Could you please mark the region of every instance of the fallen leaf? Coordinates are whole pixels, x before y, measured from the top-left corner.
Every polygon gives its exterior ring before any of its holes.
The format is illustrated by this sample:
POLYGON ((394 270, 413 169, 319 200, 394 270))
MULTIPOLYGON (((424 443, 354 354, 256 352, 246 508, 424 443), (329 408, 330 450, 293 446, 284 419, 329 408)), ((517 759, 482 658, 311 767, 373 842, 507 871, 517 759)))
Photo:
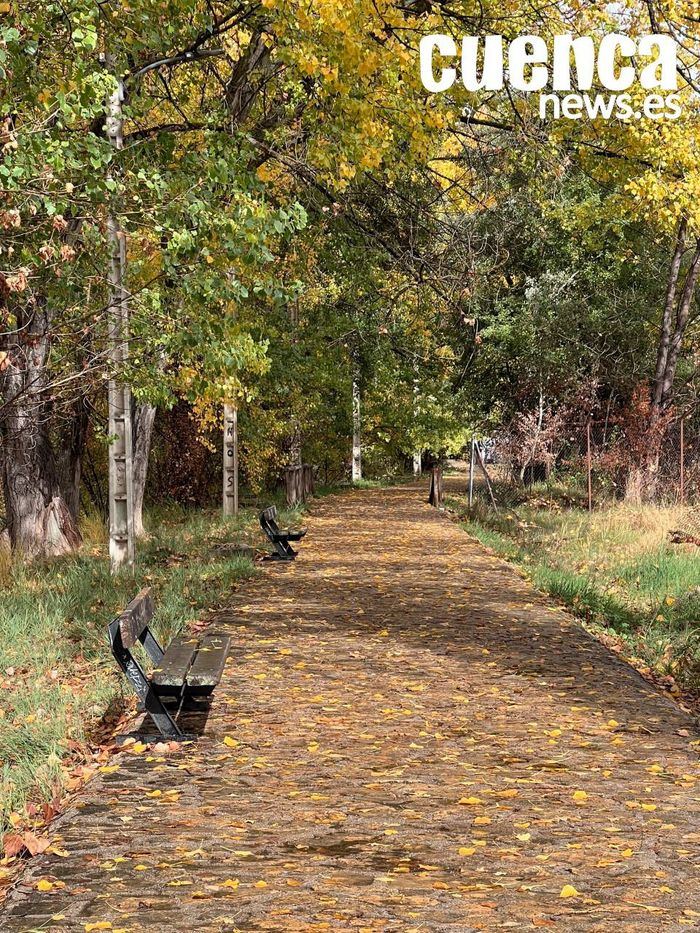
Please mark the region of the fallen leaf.
POLYGON ((559 896, 561 898, 570 898, 580 896, 580 893, 574 886, 566 884, 562 889, 559 896))

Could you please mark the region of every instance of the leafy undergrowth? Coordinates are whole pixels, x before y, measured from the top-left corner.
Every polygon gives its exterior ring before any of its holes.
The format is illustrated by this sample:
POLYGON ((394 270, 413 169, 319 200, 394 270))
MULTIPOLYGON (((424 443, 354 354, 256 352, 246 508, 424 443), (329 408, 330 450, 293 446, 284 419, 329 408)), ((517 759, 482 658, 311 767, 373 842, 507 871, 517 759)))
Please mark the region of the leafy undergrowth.
POLYGON ((680 692, 678 686, 697 695, 700 690, 700 552, 696 546, 670 544, 667 532, 686 525, 689 510, 678 507, 630 506, 619 502, 597 507, 590 515, 583 506, 579 491, 554 484, 534 486, 512 506, 494 511, 479 499, 470 512, 463 496, 450 497, 447 504, 463 519, 466 530, 500 556, 520 566, 537 588, 562 601, 597 634, 613 634, 621 641, 626 654, 643 662, 653 676, 673 678, 667 685, 672 693, 680 692))
MULTIPOLYGON (((245 541, 261 545, 255 511, 243 511, 237 520, 224 521, 217 512, 188 512, 173 508, 151 511, 146 524, 152 531, 148 540, 139 543, 136 573, 111 578, 108 567, 106 532, 102 522, 89 516, 82 524, 86 542, 78 555, 28 567, 6 560, 0 573, 0 835, 36 824, 56 810, 63 790, 75 783, 75 775, 89 757, 89 746, 110 733, 105 721, 113 723, 124 709, 134 708, 129 692, 107 646, 106 625, 143 585, 153 586, 156 605, 155 630, 165 644, 181 629, 225 602, 228 594, 240 581, 254 573, 253 563, 226 550, 226 542, 245 541)), ((282 520, 293 522, 298 516, 286 512, 282 520)))

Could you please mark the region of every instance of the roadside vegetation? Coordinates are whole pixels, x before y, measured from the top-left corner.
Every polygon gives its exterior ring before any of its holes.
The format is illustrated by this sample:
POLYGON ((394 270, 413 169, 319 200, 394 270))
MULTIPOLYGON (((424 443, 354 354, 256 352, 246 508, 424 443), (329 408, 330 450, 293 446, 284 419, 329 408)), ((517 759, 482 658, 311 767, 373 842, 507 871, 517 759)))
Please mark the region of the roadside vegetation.
MULTIPOLYGON (((609 633, 620 639, 627 655, 640 661, 661 678, 671 675, 681 688, 697 693, 700 687, 700 555, 696 546, 670 544, 668 532, 692 524, 692 509, 675 506, 634 506, 619 501, 598 505, 590 515, 585 505, 585 490, 570 482, 554 480, 521 490, 516 500, 512 493, 508 506, 495 511, 478 498, 470 512, 465 497, 452 495, 446 502, 462 518, 467 531, 502 557, 519 566, 538 589, 563 602, 597 634, 609 633)), ((678 692, 674 683, 668 683, 671 692, 678 692)))

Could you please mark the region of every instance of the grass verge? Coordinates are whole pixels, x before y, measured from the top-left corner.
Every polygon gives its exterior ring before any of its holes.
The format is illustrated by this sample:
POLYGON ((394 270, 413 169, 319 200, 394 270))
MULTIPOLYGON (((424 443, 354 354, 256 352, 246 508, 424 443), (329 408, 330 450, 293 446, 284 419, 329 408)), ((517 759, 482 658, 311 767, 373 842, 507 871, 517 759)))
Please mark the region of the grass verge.
POLYGON ((692 545, 672 545, 668 539, 668 531, 687 526, 690 510, 677 507, 630 506, 623 503, 611 503, 589 512, 581 507, 579 491, 556 483, 534 486, 510 507, 494 511, 478 499, 470 512, 464 496, 451 496, 446 504, 458 514, 466 530, 500 556, 519 566, 537 588, 564 603, 596 633, 607 632, 622 640, 627 655, 642 660, 654 675, 671 677, 684 689, 696 694, 700 691, 700 552, 692 545))

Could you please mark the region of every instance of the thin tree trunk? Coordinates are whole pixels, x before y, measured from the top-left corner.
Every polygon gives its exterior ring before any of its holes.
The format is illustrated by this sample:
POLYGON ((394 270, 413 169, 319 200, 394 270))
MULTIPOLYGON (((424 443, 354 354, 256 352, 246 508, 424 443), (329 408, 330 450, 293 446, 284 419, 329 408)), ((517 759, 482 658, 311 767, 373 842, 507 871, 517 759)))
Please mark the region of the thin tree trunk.
POLYGON ((489 475, 478 443, 475 446, 475 452, 478 462, 483 474, 491 502, 494 509, 497 511, 498 507, 493 488, 492 483, 489 475))
POLYGON ((679 301, 674 331, 669 344, 660 387, 660 407, 664 410, 670 403, 672 398, 674 381, 683 338, 689 320, 691 307, 700 270, 700 239, 697 239, 694 251, 679 301))
POLYGON ((352 454, 352 481, 355 482, 362 480, 362 454, 361 431, 361 394, 358 368, 356 366, 353 373, 352 390, 352 413, 353 431, 352 454))
POLYGON ((652 400, 655 408, 660 408, 662 403, 663 383, 667 364, 678 285, 681 263, 685 250, 687 222, 684 218, 679 225, 674 252, 669 273, 658 348, 652 400))
POLYGON ((132 462, 133 514, 134 537, 144 537, 146 533, 143 523, 143 507, 153 429, 156 413, 156 407, 146 403, 141 403, 136 406, 134 417, 134 433, 132 462))
POLYGON ((662 417, 672 403, 676 373, 685 333, 691 317, 691 309, 700 272, 700 238, 696 238, 694 249, 679 295, 682 262, 686 249, 687 224, 683 220, 679 226, 670 269, 658 346, 656 368, 651 394, 652 405, 649 428, 649 445, 644 461, 631 469, 627 478, 625 492, 625 500, 637 503, 654 499, 657 491, 659 463, 664 439, 662 417))

